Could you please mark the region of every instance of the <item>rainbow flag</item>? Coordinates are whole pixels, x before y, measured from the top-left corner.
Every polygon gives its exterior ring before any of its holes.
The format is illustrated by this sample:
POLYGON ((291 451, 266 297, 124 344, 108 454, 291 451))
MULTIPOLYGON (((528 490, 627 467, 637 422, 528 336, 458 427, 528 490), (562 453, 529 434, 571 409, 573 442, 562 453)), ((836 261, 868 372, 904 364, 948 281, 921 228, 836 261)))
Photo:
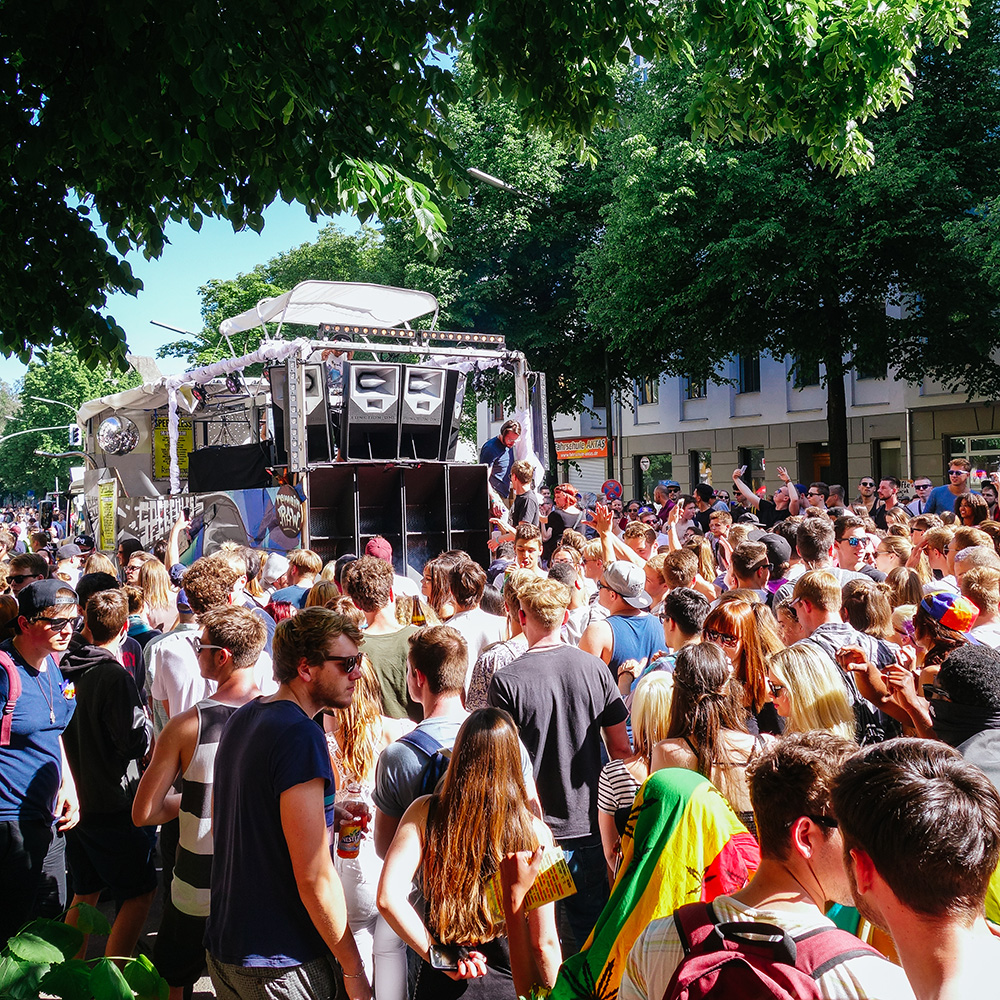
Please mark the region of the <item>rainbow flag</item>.
POLYGON ((759 846, 711 781, 691 770, 672 768, 654 772, 638 790, 622 842, 623 859, 611 896, 582 951, 564 961, 552 993, 553 1000, 615 1000, 629 952, 640 934, 652 920, 672 914, 681 905, 694 901, 707 901, 745 887, 760 863, 759 846))

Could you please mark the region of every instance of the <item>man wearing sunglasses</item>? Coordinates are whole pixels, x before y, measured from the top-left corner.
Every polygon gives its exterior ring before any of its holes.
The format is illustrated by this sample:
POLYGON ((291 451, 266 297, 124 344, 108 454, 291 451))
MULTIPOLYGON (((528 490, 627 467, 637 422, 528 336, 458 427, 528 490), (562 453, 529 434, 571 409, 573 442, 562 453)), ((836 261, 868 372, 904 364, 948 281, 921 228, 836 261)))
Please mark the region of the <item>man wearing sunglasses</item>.
POLYGON ((218 996, 328 998, 340 991, 339 976, 330 960, 331 953, 343 970, 343 985, 350 1000, 371 1000, 371 988, 348 922, 343 891, 331 857, 330 842, 335 788, 328 747, 321 728, 313 720, 321 711, 349 707, 360 671, 359 648, 363 634, 352 620, 323 607, 310 607, 279 623, 272 644, 277 693, 252 701, 235 712, 225 726, 216 752, 214 773, 213 840, 227 848, 212 859, 210 910, 205 938, 209 969, 218 996))
POLYGON ((859 481, 859 485, 858 496, 855 498, 854 503, 864 505, 870 514, 877 504, 876 489, 876 485, 874 479, 869 476, 863 476, 859 481))
POLYGON ((932 489, 927 497, 926 504, 922 513, 929 514, 939 514, 946 511, 956 513, 956 502, 959 495, 970 490, 969 479, 971 471, 971 464, 965 459, 959 458, 949 461, 948 484, 932 489))
POLYGON ((24 553, 13 556, 10 560, 8 566, 8 581, 11 587, 12 594, 17 597, 22 589, 35 582, 45 580, 48 575, 48 564, 44 557, 35 553, 24 553))
POLYGON ((0 945, 4 942, 34 915, 56 917, 66 906, 64 839, 54 834, 68 830, 80 820, 76 788, 63 748, 62 735, 75 710, 76 701, 55 660, 66 650, 79 615, 76 593, 63 582, 54 580, 27 584, 18 594, 17 636, 0 644, 0 651, 11 659, 21 691, 15 701, 10 694, 11 679, 6 669, 0 669, 0 700, 4 713, 3 734, 9 722, 9 738, 0 740, 0 898, 0 945))
POLYGON ((883 582, 886 575, 870 564, 870 560, 873 556, 874 548, 865 530, 864 521, 859 517, 848 514, 837 518, 834 523, 836 546, 840 567, 845 570, 853 571, 869 577, 876 582, 883 582))
POLYGON ((906 504, 906 510, 913 516, 919 516, 925 513, 927 501, 931 492, 933 485, 928 477, 917 477, 914 483, 915 499, 906 504))

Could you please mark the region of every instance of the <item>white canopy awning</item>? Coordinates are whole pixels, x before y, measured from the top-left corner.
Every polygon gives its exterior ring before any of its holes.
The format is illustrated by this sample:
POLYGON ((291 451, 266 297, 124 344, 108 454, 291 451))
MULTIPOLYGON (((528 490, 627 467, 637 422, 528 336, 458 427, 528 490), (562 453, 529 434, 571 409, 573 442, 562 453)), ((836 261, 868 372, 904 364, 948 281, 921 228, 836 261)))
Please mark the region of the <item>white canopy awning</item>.
POLYGON ((300 324, 315 327, 321 323, 370 326, 388 328, 406 324, 411 320, 429 313, 435 313, 431 325, 436 321, 439 305, 435 296, 426 292, 372 284, 310 280, 301 282, 288 292, 276 297, 263 299, 253 308, 222 322, 219 328, 222 334, 229 335, 257 328, 269 322, 300 324))

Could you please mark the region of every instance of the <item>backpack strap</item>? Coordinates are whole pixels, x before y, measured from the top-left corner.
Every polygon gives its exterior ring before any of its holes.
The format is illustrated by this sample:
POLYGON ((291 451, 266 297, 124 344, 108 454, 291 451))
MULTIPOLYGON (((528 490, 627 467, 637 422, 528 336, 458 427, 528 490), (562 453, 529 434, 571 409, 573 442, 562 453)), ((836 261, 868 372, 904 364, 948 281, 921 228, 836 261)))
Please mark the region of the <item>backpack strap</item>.
POLYGON ((0 718, 0 747, 8 746, 10 742, 12 719, 16 703, 21 694, 22 688, 19 672, 12 656, 0 650, 0 665, 6 674, 8 681, 8 690, 0 718))
POLYGON ((802 972, 817 980, 837 966, 847 961, 864 956, 873 956, 884 959, 883 955, 874 948, 862 941, 853 934, 838 927, 823 927, 806 932, 795 939, 797 958, 796 967, 802 972))
POLYGON ((443 749, 443 745, 431 735, 418 727, 412 730, 412 731, 401 737, 399 741, 415 748, 419 750, 430 758, 443 749))

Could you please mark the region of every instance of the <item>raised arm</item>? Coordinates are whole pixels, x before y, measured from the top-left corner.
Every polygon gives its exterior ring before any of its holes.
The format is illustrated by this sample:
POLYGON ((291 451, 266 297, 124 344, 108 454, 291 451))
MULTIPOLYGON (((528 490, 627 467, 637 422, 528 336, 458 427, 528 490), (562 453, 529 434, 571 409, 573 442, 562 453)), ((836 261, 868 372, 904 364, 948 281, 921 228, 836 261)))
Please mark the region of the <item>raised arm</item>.
POLYGON ((791 516, 796 516, 800 508, 800 499, 796 488, 787 471, 784 467, 777 467, 777 475, 786 486, 789 498, 789 512, 791 516))
POLYGON ((733 470, 732 479, 735 487, 746 501, 756 510, 760 505, 760 499, 743 481, 741 477, 744 471, 744 467, 733 470))

